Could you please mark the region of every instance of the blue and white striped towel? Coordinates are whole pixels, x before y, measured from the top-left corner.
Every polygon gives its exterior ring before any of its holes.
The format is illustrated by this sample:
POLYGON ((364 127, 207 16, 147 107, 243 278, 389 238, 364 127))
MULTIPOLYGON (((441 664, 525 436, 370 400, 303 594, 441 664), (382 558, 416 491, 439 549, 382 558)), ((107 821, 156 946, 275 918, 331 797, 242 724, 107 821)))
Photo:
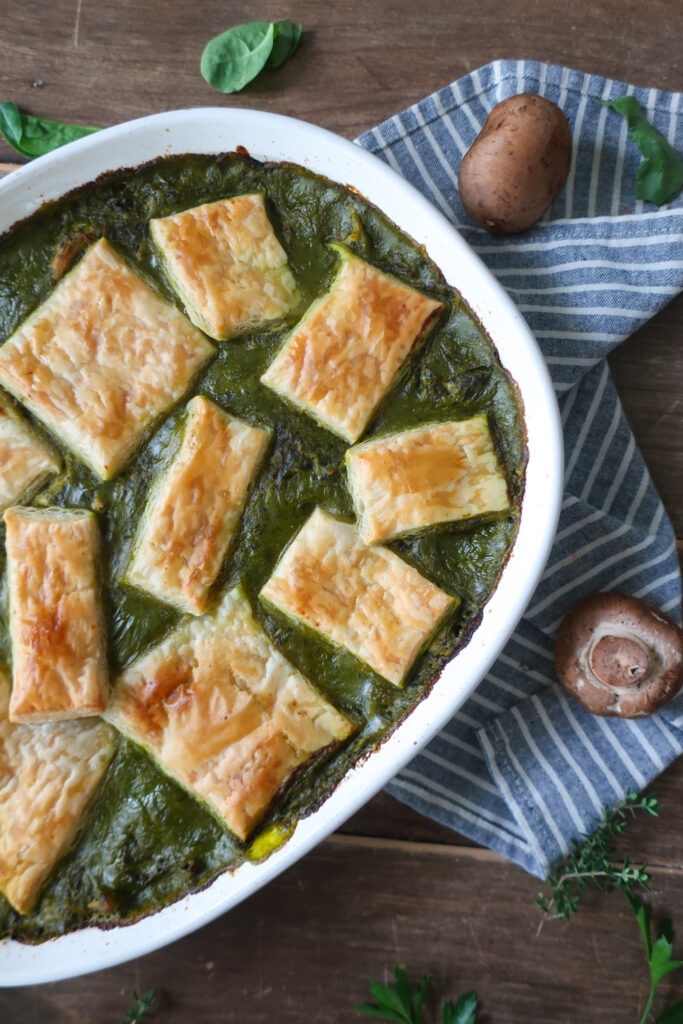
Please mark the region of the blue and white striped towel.
POLYGON ((679 95, 644 89, 560 67, 528 61, 496 61, 466 76, 360 137, 358 141, 415 184, 460 230, 515 300, 538 340, 555 384, 564 423, 566 467, 565 492, 556 540, 545 573, 520 625, 490 673, 450 725, 387 787, 396 798, 507 856, 541 877, 568 851, 572 837, 589 830, 604 806, 616 802, 628 788, 642 789, 683 750, 683 700, 676 701, 656 717, 639 722, 594 718, 566 696, 556 682, 552 659, 554 634, 564 614, 579 597, 600 590, 619 590, 641 596, 680 620, 681 588, 674 534, 626 421, 605 360, 605 355, 683 289, 683 197, 660 210, 633 198, 634 175, 640 159, 622 118, 591 100, 634 94, 649 118, 679 152, 683 149, 683 104, 679 95), (469 224, 457 192, 457 166, 495 104, 508 96, 527 90, 557 102, 569 118, 575 136, 572 166, 566 187, 539 225, 521 236, 494 238, 469 224))

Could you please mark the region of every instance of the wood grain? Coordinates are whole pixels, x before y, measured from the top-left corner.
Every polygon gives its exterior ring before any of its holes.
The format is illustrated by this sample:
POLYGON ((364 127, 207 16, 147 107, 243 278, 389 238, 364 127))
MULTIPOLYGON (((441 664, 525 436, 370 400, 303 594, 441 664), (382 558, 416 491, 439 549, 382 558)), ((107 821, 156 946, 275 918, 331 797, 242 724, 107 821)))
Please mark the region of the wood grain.
MULTIPOLYGON (((552 922, 538 936, 539 913, 533 905, 539 884, 488 851, 448 846, 336 835, 246 903, 207 927, 167 949, 99 975, 17 992, 0 992, 0 1019, 32 1024, 117 1021, 133 991, 160 990, 160 1019, 166 1024, 253 1024, 276 1021, 280 1024, 344 1024, 357 1019, 352 1004, 369 999, 368 979, 389 980, 392 964, 406 964, 415 979, 430 971, 434 978, 429 1020, 436 1020, 437 1001, 475 987, 484 1005, 479 1024, 540 1024, 637 1021, 647 993, 648 980, 637 927, 622 897, 589 901, 571 925, 552 922)), ((654 905, 683 905, 683 876, 679 870, 655 869, 654 905)), ((663 986, 671 998, 675 992, 673 979, 663 986)))
MULTIPOLYGON (((100 1024, 122 1018, 133 990, 162 989, 159 1021, 234 1024, 359 1021, 352 1004, 367 998, 369 977, 386 978, 394 963, 404 964, 414 977, 430 969, 443 997, 476 987, 483 1001, 482 1023, 613 1024, 638 1020, 647 988, 644 960, 632 919, 618 896, 592 899, 572 925, 547 926, 537 939, 536 880, 382 793, 321 847, 242 906, 186 939, 141 960, 102 973, 41 988, 0 991, 0 1020, 5 1024, 100 1024)), ((206 0, 192 4, 129 0, 4 0, 0 50, 0 97, 40 116, 101 126, 166 109, 204 105, 249 107, 295 115, 351 137, 494 57, 518 56, 548 60, 650 86, 683 90, 683 4, 664 0, 506 0, 480 0, 470 5, 440 0, 341 0, 325 4, 309 0, 264 0, 257 9, 245 0, 206 0), (255 18, 293 18, 304 23, 304 37, 296 59, 231 98, 215 92, 199 77, 198 62, 205 41, 227 26, 255 18)), ((683 443, 680 412, 683 401, 683 297, 677 298, 609 358, 624 407, 679 537, 683 539, 683 443)), ((656 782, 664 813, 658 822, 636 822, 632 835, 632 855, 656 863, 655 903, 668 909, 683 931, 683 762, 678 762, 656 782)), ((0 165, 16 161, 14 151, 0 139, 0 165)), ((675 974, 668 984, 670 999, 683 997, 675 974)), ((429 1020, 436 1020, 436 1000, 431 1000, 429 1020)))

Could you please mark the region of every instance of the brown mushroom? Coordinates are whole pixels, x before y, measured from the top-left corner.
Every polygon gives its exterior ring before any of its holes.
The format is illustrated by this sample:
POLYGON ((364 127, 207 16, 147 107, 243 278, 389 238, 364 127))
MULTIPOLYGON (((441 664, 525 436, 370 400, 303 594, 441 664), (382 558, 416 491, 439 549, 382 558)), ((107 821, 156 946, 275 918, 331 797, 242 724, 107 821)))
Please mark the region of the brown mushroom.
POLYGON ((555 668, 562 684, 587 710, 596 715, 627 718, 643 717, 653 714, 678 693, 683 683, 683 631, 666 615, 645 601, 618 593, 599 593, 582 599, 570 611, 561 624, 555 644, 555 668))

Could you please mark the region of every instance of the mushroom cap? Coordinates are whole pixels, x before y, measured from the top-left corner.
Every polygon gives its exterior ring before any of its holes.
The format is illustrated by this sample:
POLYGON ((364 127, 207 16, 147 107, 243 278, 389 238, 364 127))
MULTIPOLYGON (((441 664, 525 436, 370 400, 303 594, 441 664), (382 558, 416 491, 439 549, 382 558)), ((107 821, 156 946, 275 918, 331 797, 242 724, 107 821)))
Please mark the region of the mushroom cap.
POLYGON ((672 619, 645 601, 619 593, 598 593, 580 600, 570 611, 561 624, 555 643, 555 667, 561 683, 590 713, 608 717, 637 718, 653 714, 678 693, 683 683, 683 632, 672 619))

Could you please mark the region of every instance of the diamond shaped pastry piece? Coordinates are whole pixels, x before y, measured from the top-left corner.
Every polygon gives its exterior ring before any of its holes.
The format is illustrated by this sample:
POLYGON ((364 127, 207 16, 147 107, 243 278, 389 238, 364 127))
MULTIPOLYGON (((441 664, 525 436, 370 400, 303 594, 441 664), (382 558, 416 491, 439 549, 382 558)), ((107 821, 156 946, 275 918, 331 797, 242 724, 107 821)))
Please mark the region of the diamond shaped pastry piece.
POLYGON ((248 602, 239 589, 226 594, 211 614, 185 621, 175 632, 129 667, 118 679, 105 717, 122 732, 147 749, 160 766, 217 815, 240 839, 246 839, 292 772, 318 751, 348 738, 354 727, 316 692, 306 679, 286 660, 255 621, 248 602))
POLYGON ((59 471, 60 463, 58 456, 52 449, 14 408, 12 403, 0 393, 0 512, 23 498, 28 498, 34 493, 53 475, 59 471))
POLYGON ((330 290, 312 305, 261 378, 262 382, 299 408, 303 409, 331 430, 352 443, 359 438, 401 366, 429 323, 441 309, 441 304, 356 257, 343 247, 334 245, 341 257, 337 275, 330 290))
POLYGON ((244 327, 255 326, 284 316, 300 302, 300 295, 283 249, 275 234, 265 209, 263 194, 254 193, 209 203, 166 218, 151 220, 150 227, 152 237, 162 257, 169 280, 183 302, 192 321, 210 336, 222 341, 244 327))
POLYGON ((98 531, 94 513, 80 510, 16 508, 5 511, 10 636, 12 649, 13 681, 10 715, 12 722, 34 723, 99 714, 106 708, 109 690, 106 654, 97 575, 98 531))
POLYGON ((495 452, 486 415, 480 415, 467 420, 426 425, 363 443, 348 450, 346 454, 349 482, 362 536, 366 543, 388 540, 402 534, 438 524, 504 511, 510 507, 507 485, 495 452))
POLYGON ((284 553, 260 595, 264 602, 319 632, 360 659, 390 682, 400 686, 413 662, 446 616, 457 607, 459 599, 447 594, 385 547, 365 545, 356 527, 317 509, 306 522, 284 553))
POLYGON ((124 465, 147 427, 181 398, 199 369, 216 352, 210 342, 174 307, 160 298, 145 281, 120 258, 105 240, 98 241, 44 302, 0 348, 0 382, 103 479, 109 479, 124 465))
POLYGON ((228 414, 202 395, 189 402, 181 444, 167 469, 157 481, 148 500, 133 548, 133 556, 123 581, 149 592, 156 597, 194 615, 205 611, 210 587, 216 579, 231 539, 238 525, 250 485, 265 452, 270 436, 269 432, 252 426, 228 414))
POLYGON ((24 914, 32 908, 39 890, 58 860, 73 842, 83 813, 107 768, 116 748, 116 733, 99 719, 31 725, 15 725, 10 722, 8 714, 10 687, 6 678, 0 673, 0 888, 17 911, 24 914))

